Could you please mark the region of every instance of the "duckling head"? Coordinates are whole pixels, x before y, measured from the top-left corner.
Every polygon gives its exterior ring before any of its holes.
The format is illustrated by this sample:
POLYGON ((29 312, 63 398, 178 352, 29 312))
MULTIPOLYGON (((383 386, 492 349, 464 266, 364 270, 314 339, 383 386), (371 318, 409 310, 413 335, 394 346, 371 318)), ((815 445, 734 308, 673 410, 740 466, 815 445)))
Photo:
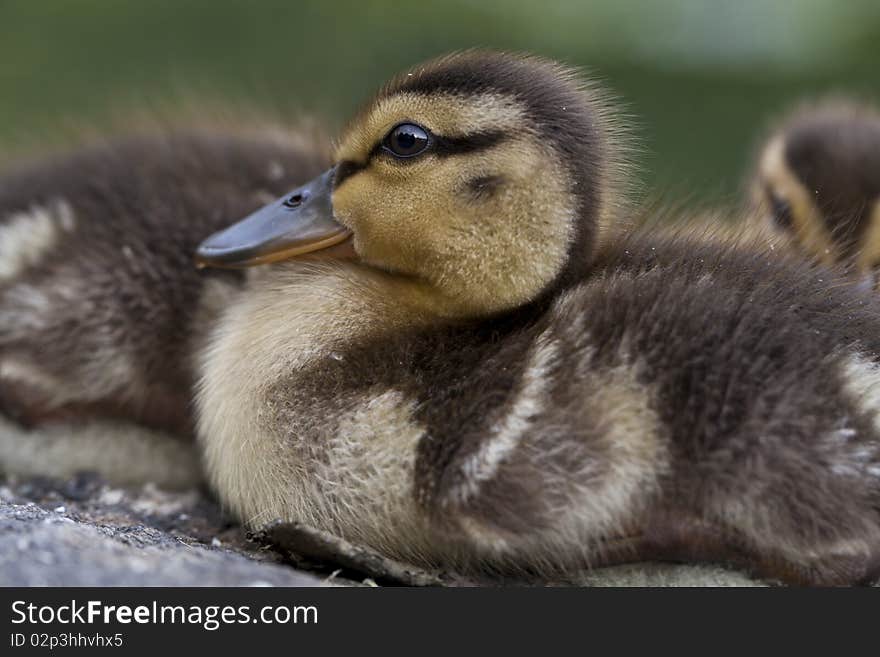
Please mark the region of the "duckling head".
POLYGON ((580 81, 571 70, 541 58, 490 51, 470 51, 438 58, 402 74, 383 87, 344 130, 335 151, 335 166, 317 179, 204 242, 197 253, 202 265, 245 266, 310 254, 338 255, 343 245, 364 265, 413 282, 451 314, 484 315, 522 305, 553 289, 578 279, 587 271, 600 229, 610 218, 615 184, 621 177, 621 132, 610 118, 609 105, 602 93, 580 81))
POLYGON ((835 100, 805 107, 795 112, 766 142, 761 151, 755 178, 753 196, 758 210, 776 230, 788 235, 800 249, 826 264, 844 263, 853 267, 860 276, 873 279, 874 272, 880 264, 880 114, 869 107, 851 102, 835 100))

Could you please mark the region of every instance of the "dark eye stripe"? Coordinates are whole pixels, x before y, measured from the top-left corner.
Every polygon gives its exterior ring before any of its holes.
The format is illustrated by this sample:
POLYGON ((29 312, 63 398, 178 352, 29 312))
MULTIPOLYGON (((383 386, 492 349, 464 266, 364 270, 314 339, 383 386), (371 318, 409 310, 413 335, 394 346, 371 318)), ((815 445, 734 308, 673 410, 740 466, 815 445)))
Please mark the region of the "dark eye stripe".
POLYGON ((438 156, 443 157, 477 152, 491 148, 502 142, 505 138, 505 133, 499 130, 490 130, 456 137, 435 136, 434 151, 438 156))
POLYGON ((768 190, 768 195, 770 202, 772 216, 775 224, 779 227, 786 230, 791 229, 793 222, 791 207, 787 202, 768 190))
MULTIPOLYGON (((432 136, 432 145, 430 151, 440 157, 448 157, 457 155, 474 153, 491 148, 502 142, 506 137, 505 133, 499 130, 493 130, 473 133, 456 137, 432 136)), ((374 158, 384 153, 383 142, 379 142, 369 154, 366 162, 360 163, 349 160, 343 160, 338 164, 334 180, 334 187, 337 188, 350 177, 367 168, 374 158)))

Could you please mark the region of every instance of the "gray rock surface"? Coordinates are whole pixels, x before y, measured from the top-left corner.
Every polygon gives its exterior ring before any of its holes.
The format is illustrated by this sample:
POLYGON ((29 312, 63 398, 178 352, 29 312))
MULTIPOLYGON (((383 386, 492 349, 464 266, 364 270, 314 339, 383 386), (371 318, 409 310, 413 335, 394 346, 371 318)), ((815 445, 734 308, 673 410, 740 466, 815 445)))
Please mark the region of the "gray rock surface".
POLYGON ((325 580, 282 564, 276 554, 252 543, 199 491, 169 494, 150 486, 137 491, 118 490, 88 477, 63 482, 41 480, 7 481, 0 488, 0 586, 318 586, 325 580))
MULTIPOLYGON (((270 532, 262 532, 262 543, 251 541, 202 491, 166 492, 150 485, 134 490, 113 487, 94 476, 79 476, 63 480, 9 478, 0 482, 0 586, 308 586, 332 584, 358 585, 372 570, 363 568, 358 582, 330 575, 363 549, 336 541, 304 546, 302 536, 291 534, 290 527, 273 538, 270 532), (328 563, 312 563, 318 575, 293 566, 281 556, 292 557, 290 548, 298 548, 301 555, 325 557, 328 563), (296 545, 290 545, 292 535, 296 538, 296 545)), ((594 570, 568 582, 483 581, 479 584, 506 585, 574 584, 592 586, 752 586, 761 584, 741 574, 713 566, 645 563, 594 570)), ((475 582, 450 574, 442 583, 460 586, 475 582)), ((399 570, 404 564, 385 563, 380 566, 399 570)), ((420 578, 410 574, 413 584, 420 578)))

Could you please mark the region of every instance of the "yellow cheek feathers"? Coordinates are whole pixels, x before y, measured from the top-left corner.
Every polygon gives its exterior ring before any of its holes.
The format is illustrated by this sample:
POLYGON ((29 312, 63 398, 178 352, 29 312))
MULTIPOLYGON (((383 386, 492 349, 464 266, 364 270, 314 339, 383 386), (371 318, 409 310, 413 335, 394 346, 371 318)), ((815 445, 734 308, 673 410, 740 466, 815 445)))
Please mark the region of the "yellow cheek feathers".
POLYGON ((237 268, 269 263, 320 252, 331 257, 344 257, 350 255, 351 231, 334 220, 331 202, 334 169, 330 169, 319 177, 266 206, 230 227, 209 237, 197 248, 196 261, 198 266, 237 268))

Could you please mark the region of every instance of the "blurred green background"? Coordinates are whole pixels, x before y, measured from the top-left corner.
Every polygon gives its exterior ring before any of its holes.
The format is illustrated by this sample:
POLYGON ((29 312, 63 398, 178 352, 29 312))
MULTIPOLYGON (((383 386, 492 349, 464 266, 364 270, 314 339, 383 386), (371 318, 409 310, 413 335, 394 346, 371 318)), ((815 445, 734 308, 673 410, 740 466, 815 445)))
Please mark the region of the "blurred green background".
POLYGON ((0 147, 11 153, 59 140, 62 126, 84 120, 92 124, 122 108, 146 106, 183 95, 204 94, 214 98, 245 99, 282 108, 318 113, 335 126, 387 76, 422 59, 453 49, 478 45, 530 50, 589 67, 625 100, 640 126, 645 176, 651 186, 677 196, 716 202, 734 198, 762 127, 800 97, 844 92, 876 99, 880 91, 880 0, 593 0, 589 2, 545 0, 448 0, 443 2, 226 0, 0 0, 0 147))

